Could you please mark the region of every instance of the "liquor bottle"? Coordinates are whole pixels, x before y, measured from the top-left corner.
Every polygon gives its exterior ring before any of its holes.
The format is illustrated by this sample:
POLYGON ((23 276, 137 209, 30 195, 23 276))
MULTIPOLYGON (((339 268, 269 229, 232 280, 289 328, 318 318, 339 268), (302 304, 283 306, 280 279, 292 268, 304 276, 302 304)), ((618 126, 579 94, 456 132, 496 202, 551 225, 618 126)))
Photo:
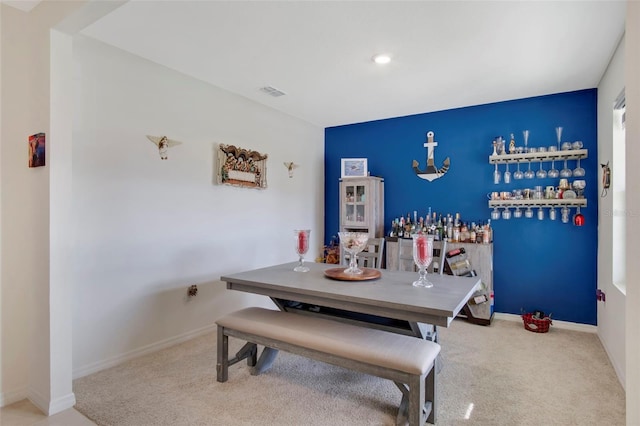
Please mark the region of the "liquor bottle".
POLYGON ((483 232, 483 244, 489 244, 491 241, 491 228, 490 223, 491 219, 488 219, 488 221, 487 225, 485 225, 483 232))
POLYGON ((460 237, 459 241, 462 242, 467 242, 469 238, 469 233, 467 224, 465 222, 461 222, 460 231, 460 237))
POLYGON ((447 222, 447 239, 448 241, 452 241, 453 237, 453 218, 450 216, 452 215, 448 215, 447 222))
POLYGON ((476 243, 476 226, 475 222, 472 222, 471 225, 469 232, 469 239, 471 243, 476 243))

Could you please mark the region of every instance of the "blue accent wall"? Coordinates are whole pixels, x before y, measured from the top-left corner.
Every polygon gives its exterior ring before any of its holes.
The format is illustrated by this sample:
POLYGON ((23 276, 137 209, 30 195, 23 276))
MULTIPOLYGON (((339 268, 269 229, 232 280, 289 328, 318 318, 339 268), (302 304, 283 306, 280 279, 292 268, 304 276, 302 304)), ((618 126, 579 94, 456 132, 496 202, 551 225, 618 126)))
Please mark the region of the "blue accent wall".
MULTIPOLYGON (((494 165, 488 163, 494 137, 501 135, 507 139, 514 132, 517 145, 523 145, 522 131, 526 129, 530 131, 528 146, 533 147, 557 144, 555 127, 563 126, 563 141, 582 140, 590 155, 580 163, 585 170, 587 207, 582 209, 587 223, 584 227, 561 223, 559 211, 557 221, 548 220, 548 209, 545 221, 524 218, 492 221, 494 232, 494 278, 495 308, 497 312, 516 314, 537 309, 550 313, 554 319, 596 325, 597 229, 600 166, 597 162, 597 89, 578 91, 334 127, 325 129, 325 237, 327 241, 339 231, 339 186, 341 158, 367 158, 370 175, 385 178, 385 234, 389 232, 392 219, 416 210, 423 217, 430 206, 434 212, 459 213, 464 221, 488 221, 491 212, 487 203, 487 192, 558 184, 558 179, 524 179, 507 184, 494 185, 493 180, 494 165), (412 160, 417 160, 421 169, 426 168, 426 134, 429 130, 435 132, 435 166, 439 168, 446 157, 451 157, 451 168, 443 177, 431 182, 418 178, 412 168, 412 160)), ((571 160, 568 167, 576 168, 576 160, 571 160)), ((545 170, 550 169, 550 163, 542 163, 545 170)), ((560 170, 564 164, 556 162, 556 168, 560 170)), ((538 170, 539 164, 532 164, 532 170, 538 170)))

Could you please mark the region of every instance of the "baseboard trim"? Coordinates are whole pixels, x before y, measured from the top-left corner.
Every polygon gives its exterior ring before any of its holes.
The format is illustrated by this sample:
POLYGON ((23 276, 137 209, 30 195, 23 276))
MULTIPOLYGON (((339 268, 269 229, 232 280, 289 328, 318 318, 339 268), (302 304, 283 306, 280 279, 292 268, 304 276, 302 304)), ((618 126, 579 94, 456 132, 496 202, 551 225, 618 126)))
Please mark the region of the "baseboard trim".
POLYGON ((49 402, 49 408, 48 415, 50 416, 61 412, 67 409, 71 408, 75 406, 76 402, 75 394, 72 392, 64 396, 57 398, 49 402))
POLYGON ((104 370, 122 363, 175 345, 205 334, 210 333, 216 330, 216 324, 212 324, 180 335, 147 345, 142 347, 117 356, 108 359, 83 366, 73 370, 73 379, 75 379, 104 370))
MULTIPOLYGON (((590 325, 556 320, 554 319, 551 326, 556 328, 577 331, 593 333, 597 333, 597 326, 590 325)), ((494 313, 494 319, 499 319, 511 321, 522 322, 522 316, 514 314, 498 313, 494 313)))
POLYGON ((39 410, 48 415, 49 402, 48 399, 34 389, 28 389, 28 398, 39 410))
POLYGON ((26 386, 25 386, 13 391, 5 392, 0 393, 0 407, 3 407, 9 405, 27 398, 28 396, 28 390, 26 386))

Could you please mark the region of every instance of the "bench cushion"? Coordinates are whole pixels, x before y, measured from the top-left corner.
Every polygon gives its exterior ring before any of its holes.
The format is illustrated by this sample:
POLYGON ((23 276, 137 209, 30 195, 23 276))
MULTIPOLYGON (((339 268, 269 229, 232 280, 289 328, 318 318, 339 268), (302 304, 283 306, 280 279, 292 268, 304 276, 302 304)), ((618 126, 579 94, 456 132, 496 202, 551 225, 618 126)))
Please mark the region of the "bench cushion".
POLYGON ((344 323, 332 320, 310 316, 255 307, 251 307, 234 312, 216 320, 217 325, 249 334, 253 334, 353 360, 409 373, 421 375, 428 372, 440 351, 440 345, 414 337, 344 323))

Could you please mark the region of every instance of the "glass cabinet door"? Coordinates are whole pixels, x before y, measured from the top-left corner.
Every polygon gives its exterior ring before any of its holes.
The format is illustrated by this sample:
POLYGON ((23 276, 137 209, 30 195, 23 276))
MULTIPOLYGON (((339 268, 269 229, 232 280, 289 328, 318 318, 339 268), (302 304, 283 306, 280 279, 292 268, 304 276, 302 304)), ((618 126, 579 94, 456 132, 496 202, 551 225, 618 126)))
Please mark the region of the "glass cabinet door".
POLYGON ((345 217, 345 223, 354 226, 363 225, 366 220, 366 188, 364 184, 355 184, 351 185, 345 185, 345 193, 343 194, 343 198, 345 217))

